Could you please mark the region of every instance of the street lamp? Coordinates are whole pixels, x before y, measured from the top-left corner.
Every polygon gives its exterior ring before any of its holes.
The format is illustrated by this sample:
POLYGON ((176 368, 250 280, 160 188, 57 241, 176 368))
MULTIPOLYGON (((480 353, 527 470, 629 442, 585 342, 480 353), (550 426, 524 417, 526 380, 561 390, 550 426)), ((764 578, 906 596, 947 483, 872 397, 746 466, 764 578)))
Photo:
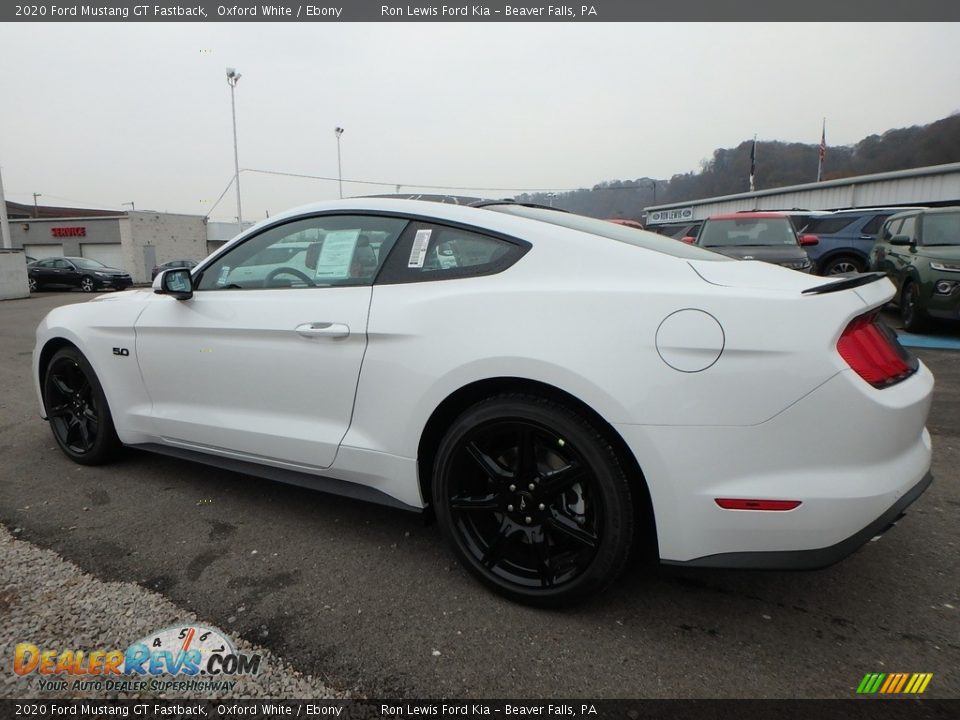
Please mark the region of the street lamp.
POLYGON ((233 134, 235 169, 235 180, 237 209, 238 231, 242 232, 243 228, 241 205, 241 198, 238 155, 237 132, 235 101, 235 89, 236 85, 241 78, 241 74, 237 72, 235 68, 228 67, 226 70, 226 77, 231 90, 231 103, 233 134))
POLYGON ((344 131, 344 128, 337 126, 334 130, 337 142, 338 168, 339 196, 342 200, 343 197, 342 184, 341 148, 340 139, 344 131))
POLYGON ((657 191, 657 181, 655 180, 650 180, 651 185, 653 190, 653 200, 652 204, 655 206, 657 203, 656 197, 657 191))
POLYGON ((557 193, 553 192, 549 192, 548 191, 547 196, 549 199, 549 205, 551 208, 554 207, 554 200, 557 196, 557 193))
POLYGON ((128 205, 131 207, 131 211, 135 211, 135 201, 130 201, 132 202, 128 202, 122 203, 123 207, 128 205))
POLYGON ((33 212, 34 219, 38 217, 38 209, 37 198, 43 195, 40 193, 33 193, 34 214, 33 212))

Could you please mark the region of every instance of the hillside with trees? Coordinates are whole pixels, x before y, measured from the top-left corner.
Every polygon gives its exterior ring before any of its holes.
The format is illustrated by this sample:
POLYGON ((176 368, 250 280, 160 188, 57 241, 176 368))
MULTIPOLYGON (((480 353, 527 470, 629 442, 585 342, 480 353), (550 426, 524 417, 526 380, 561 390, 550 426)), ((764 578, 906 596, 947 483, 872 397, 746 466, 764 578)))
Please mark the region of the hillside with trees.
MULTIPOLYGON (((557 194, 535 193, 518 196, 518 200, 553 205, 575 212, 596 217, 639 219, 646 206, 747 192, 749 188, 749 175, 752 140, 745 140, 735 147, 716 149, 710 158, 702 162, 699 171, 675 175, 668 179, 639 178, 632 180, 609 180, 590 188, 557 194)), ((872 135, 851 146, 827 146, 823 175, 824 180, 956 162, 960 162, 960 112, 928 125, 888 130, 881 135, 872 135)), ((775 141, 757 141, 755 188, 760 190, 813 182, 817 177, 818 145, 775 141)))

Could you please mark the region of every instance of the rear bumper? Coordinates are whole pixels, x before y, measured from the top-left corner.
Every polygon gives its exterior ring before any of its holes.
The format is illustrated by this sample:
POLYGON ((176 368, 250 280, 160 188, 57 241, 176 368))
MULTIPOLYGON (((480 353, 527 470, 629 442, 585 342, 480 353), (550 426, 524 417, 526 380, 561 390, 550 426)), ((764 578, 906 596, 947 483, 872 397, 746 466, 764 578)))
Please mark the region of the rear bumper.
POLYGON ((926 487, 932 453, 930 434, 924 428, 932 397, 933 377, 921 362, 915 374, 892 387, 876 390, 851 371, 843 371, 768 421, 750 426, 615 426, 635 455, 647 481, 654 510, 661 561, 668 563, 747 567, 814 567, 832 563, 877 532, 875 525, 887 524, 926 487), (717 506, 717 497, 799 501, 801 505, 789 511, 729 510, 717 506))
POLYGON ((882 534, 893 526, 904 515, 906 508, 921 496, 933 481, 933 475, 928 472, 922 479, 881 515, 858 532, 832 546, 807 550, 756 552, 734 552, 709 555, 686 561, 662 561, 666 564, 677 566, 740 569, 777 570, 809 570, 823 568, 840 561, 854 552, 871 539, 882 534))

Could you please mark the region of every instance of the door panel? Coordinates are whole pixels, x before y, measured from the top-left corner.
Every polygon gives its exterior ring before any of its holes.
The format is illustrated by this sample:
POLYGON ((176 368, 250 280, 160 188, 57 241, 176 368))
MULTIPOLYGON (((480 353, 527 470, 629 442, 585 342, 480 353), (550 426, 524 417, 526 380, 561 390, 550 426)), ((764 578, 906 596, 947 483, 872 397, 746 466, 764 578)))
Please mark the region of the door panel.
POLYGON ((349 427, 359 373, 366 342, 366 325, 371 293, 369 285, 320 288, 198 291, 190 300, 182 301, 156 294, 137 321, 137 355, 152 404, 153 421, 157 434, 174 445, 216 449, 227 454, 288 464, 325 468, 332 464, 340 442, 349 427), (348 333, 305 334, 297 330, 306 324, 321 326, 327 324, 346 327, 348 333))

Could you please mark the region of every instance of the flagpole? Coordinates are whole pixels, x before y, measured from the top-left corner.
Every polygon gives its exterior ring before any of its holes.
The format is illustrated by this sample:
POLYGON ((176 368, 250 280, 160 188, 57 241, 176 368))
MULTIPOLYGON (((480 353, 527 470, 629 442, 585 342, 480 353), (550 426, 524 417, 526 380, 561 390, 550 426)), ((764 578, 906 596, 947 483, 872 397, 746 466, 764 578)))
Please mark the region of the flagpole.
POLYGON ((818 165, 817 182, 822 182, 822 177, 823 162, 824 160, 826 151, 825 138, 825 116, 823 119, 821 142, 818 151, 818 165))

